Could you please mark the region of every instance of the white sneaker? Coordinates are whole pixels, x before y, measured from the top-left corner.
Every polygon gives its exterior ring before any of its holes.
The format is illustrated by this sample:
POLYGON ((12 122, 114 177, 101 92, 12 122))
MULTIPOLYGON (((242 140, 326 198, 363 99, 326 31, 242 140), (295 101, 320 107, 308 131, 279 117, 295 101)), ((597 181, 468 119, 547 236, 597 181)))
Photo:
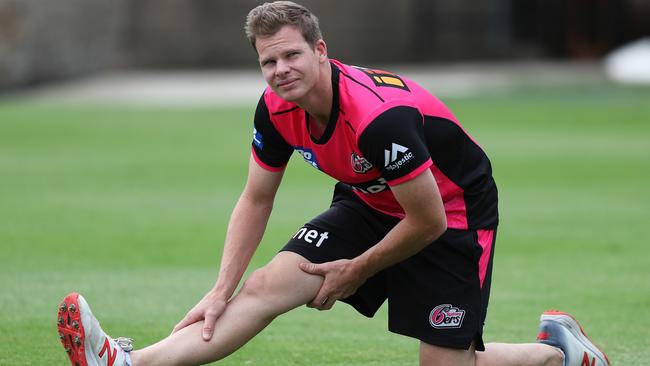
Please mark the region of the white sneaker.
POLYGON ((566 313, 555 311, 547 311, 541 315, 539 331, 537 341, 546 344, 559 348, 564 354, 564 366, 610 366, 607 356, 594 344, 589 340, 584 331, 575 318, 566 313))
POLYGON ((125 338, 114 340, 107 336, 101 327, 98 321, 93 315, 87 302, 82 296, 76 293, 71 293, 65 297, 58 310, 57 325, 59 337, 73 366, 130 366, 130 358, 125 350, 131 351, 130 340, 125 338))

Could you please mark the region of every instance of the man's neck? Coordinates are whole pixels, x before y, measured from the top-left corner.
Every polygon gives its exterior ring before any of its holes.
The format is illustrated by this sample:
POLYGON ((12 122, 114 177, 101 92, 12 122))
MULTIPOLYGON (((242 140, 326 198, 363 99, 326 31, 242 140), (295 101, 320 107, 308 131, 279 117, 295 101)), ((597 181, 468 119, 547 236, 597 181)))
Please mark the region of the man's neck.
POLYGON ((323 129, 325 128, 329 120, 331 112, 333 100, 333 92, 331 80, 332 69, 328 61, 327 63, 321 64, 321 70, 318 82, 310 93, 305 96, 304 100, 297 102, 298 106, 304 110, 310 115, 312 122, 323 129))

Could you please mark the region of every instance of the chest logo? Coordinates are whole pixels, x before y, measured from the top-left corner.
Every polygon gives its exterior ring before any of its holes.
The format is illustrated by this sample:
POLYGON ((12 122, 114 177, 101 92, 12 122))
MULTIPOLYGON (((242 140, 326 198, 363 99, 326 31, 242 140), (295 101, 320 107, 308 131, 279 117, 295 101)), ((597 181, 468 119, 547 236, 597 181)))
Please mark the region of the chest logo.
POLYGON ((365 159, 365 158, 354 153, 352 153, 351 156, 351 163, 353 171, 359 174, 363 174, 367 172, 373 168, 372 164, 365 159))

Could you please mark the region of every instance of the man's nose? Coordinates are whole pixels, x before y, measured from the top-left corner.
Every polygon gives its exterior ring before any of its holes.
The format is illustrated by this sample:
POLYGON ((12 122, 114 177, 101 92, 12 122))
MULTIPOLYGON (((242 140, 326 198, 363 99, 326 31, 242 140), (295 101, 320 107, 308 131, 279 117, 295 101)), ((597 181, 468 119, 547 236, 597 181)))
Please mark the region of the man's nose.
POLYGON ((277 62, 276 60, 276 75, 278 76, 282 76, 287 74, 288 73, 290 69, 289 65, 286 61, 282 60, 278 60, 277 62))

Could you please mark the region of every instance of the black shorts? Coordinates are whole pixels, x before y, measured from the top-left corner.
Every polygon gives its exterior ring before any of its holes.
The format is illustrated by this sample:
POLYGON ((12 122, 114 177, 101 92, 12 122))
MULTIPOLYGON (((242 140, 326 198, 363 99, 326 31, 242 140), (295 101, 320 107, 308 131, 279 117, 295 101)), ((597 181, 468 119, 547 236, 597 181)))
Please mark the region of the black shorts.
MULTIPOLYGON (((384 302, 388 298, 389 331, 416 338, 426 343, 439 346, 466 349, 474 342, 477 350, 484 350, 482 331, 487 309, 490 288, 493 252, 496 230, 460 230, 448 229, 441 237, 417 254, 376 274, 365 282, 354 295, 342 300, 367 317, 372 317, 384 302)), ((282 250, 294 252, 315 263, 320 263, 357 257, 379 241, 399 222, 397 218, 380 213, 370 208, 354 194, 349 186, 338 182, 335 189, 332 204, 329 209, 306 224, 293 236, 282 250)))

